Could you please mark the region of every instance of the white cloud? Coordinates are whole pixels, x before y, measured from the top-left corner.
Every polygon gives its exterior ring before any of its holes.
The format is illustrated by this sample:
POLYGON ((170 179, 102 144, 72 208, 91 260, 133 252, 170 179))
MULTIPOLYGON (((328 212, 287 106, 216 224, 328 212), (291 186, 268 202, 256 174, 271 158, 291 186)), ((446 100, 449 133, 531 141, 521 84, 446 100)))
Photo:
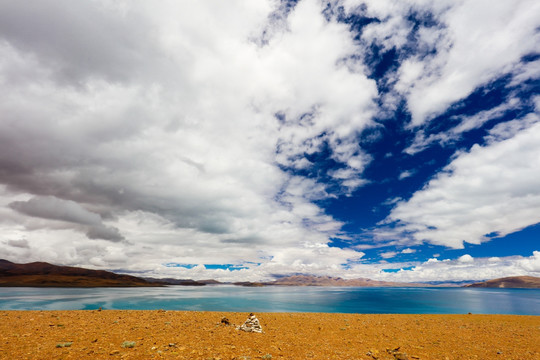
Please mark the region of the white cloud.
POLYGON ((510 85, 515 86, 528 80, 540 79, 540 60, 536 60, 531 62, 523 63, 519 64, 513 72, 513 76, 510 85))
POLYGON ((145 273, 151 276, 173 276, 179 278, 185 278, 204 279, 209 277, 219 279, 223 281, 246 281, 272 280, 271 274, 304 273, 319 275, 337 276, 345 278, 367 278, 385 281, 410 282, 455 281, 478 281, 509 276, 519 276, 523 275, 540 276, 540 252, 536 251, 529 257, 515 256, 500 257, 496 262, 491 258, 464 258, 468 261, 463 261, 463 258, 438 260, 433 258, 423 262, 389 263, 385 261, 380 263, 366 263, 354 262, 347 271, 329 262, 319 264, 313 263, 307 264, 296 261, 292 266, 282 264, 278 262, 268 262, 261 264, 246 264, 247 269, 235 270, 224 269, 206 270, 201 265, 190 269, 181 267, 161 268, 145 273), (386 272, 385 269, 402 269, 395 272, 386 272))
POLYGON ((457 261, 460 263, 472 263, 474 262, 474 258, 471 256, 467 254, 460 256, 457 261))
POLYGON ((409 248, 406 248, 402 250, 401 253, 405 254, 409 254, 416 253, 417 250, 409 248))
POLYGON ((516 108, 520 105, 520 100, 516 98, 510 98, 507 102, 490 109, 482 111, 472 116, 464 117, 461 118, 461 122, 459 125, 452 129, 452 132, 457 134, 479 128, 487 122, 502 116, 508 111, 516 108))
POLYGON ((540 222, 540 186, 537 180, 540 176, 540 123, 535 123, 529 127, 520 131, 511 138, 483 146, 476 145, 469 151, 459 155, 440 173, 421 190, 416 192, 409 200, 400 202, 390 213, 388 220, 398 221, 402 230, 411 232, 415 241, 422 241, 461 249, 463 242, 477 244, 487 241, 486 235, 492 233, 502 236, 540 222))
POLYGON ((399 180, 402 180, 412 176, 415 174, 415 171, 410 170, 406 170, 402 172, 401 172, 399 176, 399 180))
MULTIPOLYGON (((527 129, 536 123, 540 121, 540 116, 533 113, 528 115, 521 119, 517 119, 497 124, 497 125, 490 129, 486 138, 487 143, 489 144, 502 141, 510 138, 523 131, 527 129)), ((537 108, 537 113, 540 112, 537 108)))
MULTIPOLYGON (((344 271, 343 265, 358 262, 364 254, 358 250, 378 247, 372 243, 344 249, 329 246, 331 237, 353 239, 341 230, 344 223, 325 213, 323 200, 347 196, 370 181, 361 174, 374 158, 362 148, 361 132, 374 125, 372 118, 396 107, 404 97, 416 125, 420 125, 500 74, 511 73, 514 82, 537 78, 537 60, 514 67, 521 56, 537 47, 538 6, 534 1, 502 2, 475 1, 379 0, 341 2, 346 8, 380 20, 365 27, 358 41, 347 25, 321 14, 325 5, 317 0, 301 0, 291 10, 276 1, 184 2, 165 0, 158 5, 140 2, 45 0, 33 7, 19 1, 0 4, 0 242, 0 257, 18 261, 42 260, 63 264, 142 271, 165 276, 257 280, 270 274, 295 272, 364 277, 359 271, 344 271), (381 97, 362 56, 373 42, 385 49, 398 48, 400 67, 386 76, 391 92, 381 97), (201 265, 213 263, 250 264, 243 270, 210 270, 201 265), (432 19, 437 25, 416 27, 408 18, 412 13, 432 19), (332 168, 320 167, 312 157, 322 150, 332 168), (164 262, 199 265, 190 269, 166 268, 164 262), (293 175, 291 169, 317 173, 321 177, 293 175)), ((402 248, 425 241, 457 247, 464 241, 480 243, 487 232, 507 233, 538 220, 537 188, 538 164, 537 114, 494 127, 486 139, 488 144, 457 155, 447 170, 409 200, 398 202, 389 219, 399 221, 415 239, 396 239, 396 232, 383 229, 374 235, 402 248), (473 197, 463 184, 481 188, 473 197)), ((471 130, 517 106, 510 98, 508 104, 463 119, 455 133, 471 130)), ((410 153, 436 142, 452 141, 452 133, 424 136, 420 131, 410 153)), ((359 266, 378 277, 380 267, 359 266)), ((524 266, 535 270, 535 259, 523 260, 524 266)), ((390 250, 382 256, 390 258, 398 254, 390 250)), ((400 179, 413 175, 411 171, 403 171, 400 179)))
POLYGON ((485 85, 503 75, 514 73, 514 83, 538 77, 538 62, 520 63, 521 58, 537 51, 540 35, 537 30, 540 25, 537 14, 540 10, 540 4, 534 0, 507 0, 495 2, 484 0, 436 1, 413 0, 409 1, 381 0, 362 1, 358 0, 347 0, 342 2, 348 12, 379 19, 363 28, 362 39, 366 44, 376 43, 386 50, 394 48, 401 52, 401 61, 397 74, 387 75, 395 90, 406 98, 408 108, 412 116, 412 126, 419 126, 442 113, 457 101, 464 99, 479 86, 485 85), (428 20, 414 28, 410 15, 428 20))
POLYGON ((277 269, 326 269, 362 256, 362 252, 328 247, 330 236, 339 235, 341 224, 312 201, 334 196, 323 183, 282 171, 281 166, 307 170, 313 164, 305 157, 327 146, 333 159, 343 170, 330 174, 343 195, 364 184, 361 173, 371 158, 358 146, 357 135, 371 123, 377 91, 374 81, 365 77, 362 63, 352 57, 359 50, 345 24, 325 20, 319 1, 305 0, 275 23, 270 15, 283 10, 273 1, 213 3, 164 1, 158 6, 137 2, 118 4, 115 0, 84 3, 46 0, 35 7, 13 2, 0 5, 0 179, 2 187, 0 228, 6 239, 26 239, 28 247, 10 246, 0 250, 0 256, 16 261, 41 260, 65 264, 132 269, 163 269, 162 263, 174 261, 182 264, 268 262, 277 269))
MULTIPOLYGON (((480 128, 489 121, 499 118, 509 111, 517 108, 520 104, 520 100, 512 96, 508 101, 488 110, 484 110, 470 116, 464 116, 456 117, 452 120, 460 120, 459 124, 445 132, 434 133, 426 136, 423 130, 417 131, 413 142, 403 151, 408 154, 413 155, 427 148, 431 145, 435 143, 445 146, 460 139, 463 133, 480 128)), ((496 126, 490 133, 492 133, 503 127, 499 133, 504 134, 507 138, 513 136, 519 129, 528 127, 533 119, 524 122, 520 119, 513 122, 504 122, 496 126), (514 131, 510 131, 510 126, 519 127, 514 131)), ((499 140, 502 140, 502 136, 499 136, 499 140)))
POLYGON ((380 254, 380 255, 383 259, 387 259, 395 257, 398 253, 399 252, 392 251, 388 251, 380 254))
POLYGON ((411 58, 402 65, 402 72, 397 87, 407 96, 407 103, 412 115, 412 125, 419 125, 444 111, 454 102, 464 98, 480 85, 486 84, 493 79, 511 71, 512 66, 518 63, 523 56, 536 51, 540 36, 537 31, 540 22, 535 14, 540 10, 540 4, 533 0, 491 2, 487 0, 481 1, 461 1, 440 15, 441 22, 445 24, 444 28, 431 30, 442 33, 442 40, 437 41, 435 47, 437 51, 436 55, 419 58, 411 58), (409 74, 408 69, 415 69, 416 76, 409 74))
POLYGON ((424 262, 420 262, 368 264, 361 264, 353 265, 350 271, 357 274, 362 273, 367 277, 374 279, 386 281, 420 282, 445 281, 451 282, 456 281, 479 281, 510 276, 520 276, 524 275, 535 276, 540 276, 540 252, 534 251, 530 257, 514 256, 501 257, 494 261, 493 258, 473 258, 465 255, 456 259, 449 259, 439 260, 432 258, 424 262), (402 269, 395 272, 387 272, 383 269, 402 269))
POLYGON ((521 259, 519 262, 519 266, 525 270, 529 272, 536 273, 540 273, 540 251, 534 251, 532 256, 528 258, 521 259))

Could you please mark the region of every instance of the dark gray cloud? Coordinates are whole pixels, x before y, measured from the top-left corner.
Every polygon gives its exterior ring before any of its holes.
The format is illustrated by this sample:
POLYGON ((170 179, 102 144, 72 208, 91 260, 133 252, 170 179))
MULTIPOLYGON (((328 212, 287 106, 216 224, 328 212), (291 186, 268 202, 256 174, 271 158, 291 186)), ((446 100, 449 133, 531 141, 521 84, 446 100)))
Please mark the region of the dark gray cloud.
POLYGON ((7 245, 12 247, 24 249, 28 249, 31 247, 26 239, 12 239, 14 240, 9 240, 7 241, 7 245))
POLYGON ((19 201, 10 203, 9 206, 13 209, 19 212, 30 216, 63 221, 86 225, 95 225, 101 223, 101 217, 97 214, 91 212, 85 209, 78 204, 72 201, 59 199, 51 196, 45 197, 35 197, 27 201, 19 201))
POLYGON ((113 241, 120 241, 124 239, 117 228, 108 227, 103 224, 101 216, 87 210, 77 203, 70 200, 64 200, 51 196, 45 197, 34 197, 27 201, 16 201, 9 204, 9 207, 23 214, 33 217, 60 221, 82 225, 85 225, 87 236, 91 239, 101 239, 113 241))
POLYGON ((94 226, 90 226, 86 234, 90 239, 101 239, 113 241, 121 241, 125 239, 117 228, 111 227, 107 227, 99 224, 94 226))
POLYGON ((84 78, 92 76, 104 77, 112 81, 127 81, 133 77, 135 69, 144 65, 148 57, 154 50, 143 25, 144 19, 135 13, 130 13, 123 16, 105 3, 101 6, 92 1, 77 3, 67 0, 47 0, 31 3, 12 0, 2 1, 0 16, 0 38, 22 51, 38 57, 41 62, 57 73, 58 79, 72 85, 84 81, 84 78))

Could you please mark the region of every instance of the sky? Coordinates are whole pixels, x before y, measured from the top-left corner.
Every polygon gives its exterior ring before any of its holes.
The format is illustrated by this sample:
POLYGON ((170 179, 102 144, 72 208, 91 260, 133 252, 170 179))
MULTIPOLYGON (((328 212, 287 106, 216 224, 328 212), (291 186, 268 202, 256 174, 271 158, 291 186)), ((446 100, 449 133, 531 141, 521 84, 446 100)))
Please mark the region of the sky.
POLYGON ((255 281, 295 274, 307 274, 393 281, 450 281, 479 280, 518 275, 540 276, 540 2, 536 0, 330 0, 270 0, 192 1, 44 0, 33 2, 0 0, 0 258, 16 262, 40 261, 156 277, 255 281))

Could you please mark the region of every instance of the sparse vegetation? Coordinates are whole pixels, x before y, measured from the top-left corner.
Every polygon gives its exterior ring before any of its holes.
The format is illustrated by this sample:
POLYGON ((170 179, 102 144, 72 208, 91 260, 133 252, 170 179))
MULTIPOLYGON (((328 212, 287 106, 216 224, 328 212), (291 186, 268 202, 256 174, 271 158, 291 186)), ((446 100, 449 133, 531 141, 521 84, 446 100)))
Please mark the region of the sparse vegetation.
POLYGON ((71 347, 72 343, 73 342, 63 342, 65 343, 60 343, 56 344, 57 349, 58 348, 71 347))
POLYGON ((136 343, 133 341, 124 341, 121 346, 124 348, 132 348, 134 347, 136 343))

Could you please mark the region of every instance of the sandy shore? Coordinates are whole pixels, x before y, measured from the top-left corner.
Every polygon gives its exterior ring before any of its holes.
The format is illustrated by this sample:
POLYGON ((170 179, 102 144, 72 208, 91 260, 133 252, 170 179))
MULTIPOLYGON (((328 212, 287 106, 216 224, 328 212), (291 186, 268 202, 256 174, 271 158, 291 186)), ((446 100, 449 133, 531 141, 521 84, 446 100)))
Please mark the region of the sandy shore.
POLYGON ((240 325, 248 318, 246 313, 163 311, 137 311, 93 310, 84 311, 0 311, 0 359, 234 359, 459 359, 540 359, 540 316, 472 315, 378 315, 344 314, 268 313, 256 314, 264 330, 263 334, 242 332, 220 322, 226 316, 232 324, 240 325))

